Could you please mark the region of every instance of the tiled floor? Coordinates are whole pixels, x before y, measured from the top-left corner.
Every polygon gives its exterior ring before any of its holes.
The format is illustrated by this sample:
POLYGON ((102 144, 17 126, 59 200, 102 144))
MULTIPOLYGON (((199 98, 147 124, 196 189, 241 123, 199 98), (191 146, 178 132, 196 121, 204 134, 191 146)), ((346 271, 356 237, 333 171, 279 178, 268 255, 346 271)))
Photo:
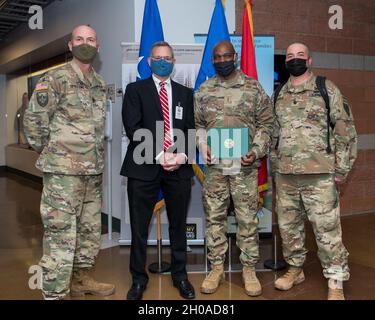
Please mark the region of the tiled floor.
MULTIPOLYGON (((28 282, 31 276, 28 272, 30 266, 37 264, 42 252, 42 227, 39 215, 39 205, 41 188, 39 184, 11 174, 1 174, 0 179, 0 299, 42 299, 41 293, 37 290, 30 290, 28 282)), ((342 218, 344 242, 350 253, 351 280, 345 284, 345 291, 347 299, 375 299, 375 213, 342 218)), ((319 261, 316 256, 316 247, 311 229, 307 225, 307 245, 310 251, 305 267, 306 282, 287 292, 278 291, 274 289, 273 282, 277 274, 273 272, 259 272, 258 275, 263 287, 263 294, 256 299, 326 299, 326 282, 323 278, 319 261)), ((116 292, 113 296, 105 298, 119 300, 124 299, 131 280, 128 270, 129 247, 117 247, 101 250, 97 263, 95 274, 98 279, 116 284, 116 292)), ((188 276, 196 289, 197 299, 237 300, 250 299, 244 292, 241 281, 241 272, 227 272, 226 281, 217 292, 211 295, 204 295, 199 292, 199 287, 204 277, 204 273, 192 273, 188 276)), ((177 290, 172 286, 169 274, 161 275, 150 274, 150 282, 143 299, 180 299, 177 290)), ((189 254, 189 270, 204 270, 204 248, 194 246, 189 254)), ((262 260, 272 258, 272 239, 261 241, 261 250, 262 260)), ((238 264, 238 252, 233 244, 232 261, 234 270, 238 264)), ((150 247, 149 252, 149 262, 154 262, 156 258, 155 247, 150 247)), ((168 260, 168 248, 164 252, 164 258, 168 260)), ((86 297, 87 300, 95 297, 86 297)), ((263 267, 260 262, 259 269, 263 267)))

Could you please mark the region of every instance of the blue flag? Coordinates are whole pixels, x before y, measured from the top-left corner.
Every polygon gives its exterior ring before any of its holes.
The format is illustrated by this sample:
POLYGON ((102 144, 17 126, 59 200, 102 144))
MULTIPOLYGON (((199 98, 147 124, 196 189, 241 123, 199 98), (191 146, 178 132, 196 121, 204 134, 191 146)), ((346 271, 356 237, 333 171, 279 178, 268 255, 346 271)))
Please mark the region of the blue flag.
POLYGON ((147 60, 150 55, 151 48, 154 43, 160 41, 164 41, 164 36, 158 6, 156 0, 146 0, 144 10, 141 38, 139 53, 138 71, 137 80, 145 79, 150 77, 152 73, 147 60))
MULTIPOLYGON (((146 0, 145 4, 142 27, 141 39, 139 51, 139 55, 138 70, 137 80, 141 80, 149 78, 152 74, 152 73, 147 61, 150 54, 151 49, 154 43, 160 41, 164 41, 163 30, 161 20, 157 3, 157 0, 146 0)), ((164 201, 164 197, 161 189, 158 195, 156 204, 154 208, 154 212, 158 211, 165 205, 164 201)))
MULTIPOLYGON (((203 55, 201 65, 198 76, 196 81, 194 90, 197 90, 203 82, 212 77, 216 74, 212 61, 212 52, 215 45, 219 42, 225 40, 230 41, 230 38, 227 25, 224 9, 221 0, 216 0, 214 11, 212 16, 208 33, 206 41, 203 55)), ((196 163, 193 164, 193 169, 199 181, 202 183, 204 179, 203 167, 202 160, 199 154, 199 150, 197 150, 196 163)))
POLYGON ((230 38, 227 25, 224 9, 221 0, 216 0, 214 11, 212 16, 208 33, 204 51, 200 69, 198 76, 196 81, 194 90, 198 89, 201 84, 206 80, 210 78, 216 74, 212 61, 212 52, 214 47, 217 43, 221 41, 226 40, 230 41, 230 38))

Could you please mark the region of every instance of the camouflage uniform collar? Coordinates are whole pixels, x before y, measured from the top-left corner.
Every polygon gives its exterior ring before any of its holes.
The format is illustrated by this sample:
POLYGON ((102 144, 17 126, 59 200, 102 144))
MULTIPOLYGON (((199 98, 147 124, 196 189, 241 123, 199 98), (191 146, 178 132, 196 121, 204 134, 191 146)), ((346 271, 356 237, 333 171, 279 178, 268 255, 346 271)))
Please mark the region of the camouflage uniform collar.
POLYGON ((86 78, 82 71, 76 63, 75 63, 73 59, 70 63, 70 64, 72 68, 76 73, 81 81, 82 82, 89 86, 95 86, 100 84, 101 83, 98 78, 97 74, 93 68, 92 66, 91 68, 91 72, 90 76, 91 84, 87 77, 86 78))
POLYGON ((235 77, 229 80, 227 80, 223 79, 218 76, 216 76, 216 85, 218 85, 224 87, 232 87, 235 85, 243 85, 245 82, 245 76, 241 70, 237 69, 237 73, 235 77))
POLYGON ((311 71, 311 74, 309 78, 303 83, 297 86, 293 86, 290 78, 288 79, 286 87, 288 92, 293 93, 298 93, 306 91, 314 91, 315 87, 315 76, 311 71))

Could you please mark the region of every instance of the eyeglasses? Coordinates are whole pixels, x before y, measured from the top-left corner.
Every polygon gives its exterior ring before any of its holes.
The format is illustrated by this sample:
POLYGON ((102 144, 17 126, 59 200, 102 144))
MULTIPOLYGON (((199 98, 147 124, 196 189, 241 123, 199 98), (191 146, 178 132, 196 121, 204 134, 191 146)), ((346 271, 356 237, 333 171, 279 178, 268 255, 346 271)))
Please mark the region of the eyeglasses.
POLYGON ((214 60, 221 60, 223 58, 225 60, 229 60, 233 58, 233 56, 237 53, 231 52, 227 52, 229 53, 225 53, 221 55, 219 54, 214 54, 213 57, 214 60))
POLYGON ((168 62, 173 62, 173 60, 174 58, 170 56, 154 56, 150 58, 155 61, 166 60, 168 62))

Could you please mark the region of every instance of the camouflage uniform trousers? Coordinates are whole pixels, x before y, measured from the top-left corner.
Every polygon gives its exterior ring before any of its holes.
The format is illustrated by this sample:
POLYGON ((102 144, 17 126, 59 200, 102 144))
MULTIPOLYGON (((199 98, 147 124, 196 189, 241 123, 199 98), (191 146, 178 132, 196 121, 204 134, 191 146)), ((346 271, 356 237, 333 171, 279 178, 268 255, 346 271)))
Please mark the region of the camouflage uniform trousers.
POLYGON ((238 223, 236 238, 237 245, 241 251, 240 260, 243 265, 250 266, 255 266, 259 259, 259 248, 257 228, 259 221, 257 216, 258 200, 258 171, 250 168, 242 169, 240 173, 235 175, 222 175, 222 169, 209 166, 205 166, 205 179, 203 185, 203 204, 206 215, 206 240, 208 251, 208 259, 212 265, 223 264, 228 247, 227 234, 227 218, 231 195, 233 200, 237 225, 238 223))
POLYGON ((102 175, 82 176, 59 175, 45 173, 43 177, 43 190, 41 202, 41 215, 44 226, 43 256, 39 264, 43 269, 43 284, 42 291, 45 297, 61 298, 70 292, 71 273, 80 269, 93 267, 100 248, 101 236, 102 177, 102 175))
POLYGON ((281 174, 277 173, 275 177, 276 187, 276 205, 278 218, 278 222, 283 244, 283 254, 285 259, 289 265, 297 267, 302 267, 306 258, 307 252, 305 245, 305 233, 304 222, 306 214, 311 223, 315 236, 318 249, 318 254, 323 270, 324 277, 344 281, 349 280, 348 252, 344 246, 342 240, 342 232, 340 218, 339 193, 335 183, 333 174, 307 174, 295 175, 281 174))

